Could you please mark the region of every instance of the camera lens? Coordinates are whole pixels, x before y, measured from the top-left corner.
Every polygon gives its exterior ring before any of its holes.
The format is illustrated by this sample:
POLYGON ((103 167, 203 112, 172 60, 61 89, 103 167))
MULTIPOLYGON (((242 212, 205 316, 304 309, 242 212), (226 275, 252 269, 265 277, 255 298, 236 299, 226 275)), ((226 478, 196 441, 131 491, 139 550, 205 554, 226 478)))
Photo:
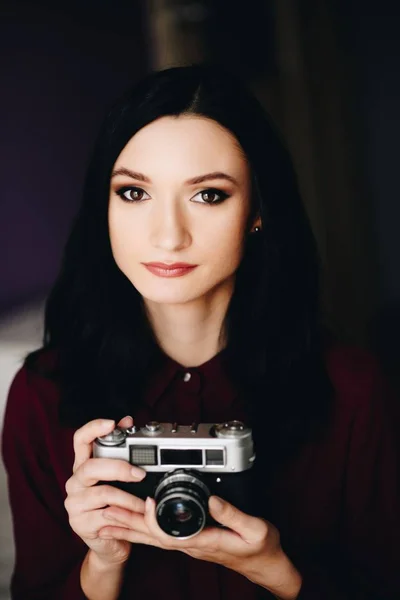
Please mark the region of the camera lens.
POLYGON ((181 523, 183 523, 189 520, 193 517, 193 513, 188 506, 181 502, 177 502, 173 507, 173 515, 176 520, 181 523))
POLYGON ((169 535, 182 539, 190 538, 202 530, 206 522, 207 509, 210 492, 197 473, 189 470, 178 469, 170 473, 167 473, 159 483, 154 495, 156 502, 156 518, 161 529, 169 535))

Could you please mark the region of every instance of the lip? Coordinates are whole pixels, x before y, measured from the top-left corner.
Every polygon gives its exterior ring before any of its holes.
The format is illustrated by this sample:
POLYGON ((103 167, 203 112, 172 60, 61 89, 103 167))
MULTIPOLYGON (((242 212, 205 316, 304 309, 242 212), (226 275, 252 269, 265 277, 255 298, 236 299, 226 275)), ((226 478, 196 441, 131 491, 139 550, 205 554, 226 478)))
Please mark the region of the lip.
POLYGON ((193 264, 183 263, 177 263, 169 264, 157 262, 150 263, 142 263, 150 272, 157 276, 162 277, 179 277, 187 274, 194 270, 198 266, 193 264))
POLYGON ((181 262, 169 264, 160 262, 151 262, 149 263, 142 263, 146 266, 149 266, 164 269, 168 269, 187 268, 192 268, 198 265, 195 265, 181 262))

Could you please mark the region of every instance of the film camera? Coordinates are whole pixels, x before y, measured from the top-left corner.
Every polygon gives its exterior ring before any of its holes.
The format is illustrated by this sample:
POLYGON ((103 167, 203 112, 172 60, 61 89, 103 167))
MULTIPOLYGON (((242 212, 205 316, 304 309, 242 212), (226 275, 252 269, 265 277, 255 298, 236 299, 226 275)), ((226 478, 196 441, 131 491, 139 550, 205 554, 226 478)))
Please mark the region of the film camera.
POLYGON ((143 499, 150 495, 156 502, 156 516, 159 526, 165 533, 180 539, 187 539, 197 534, 207 525, 221 526, 213 520, 208 511, 208 497, 214 494, 223 498, 239 509, 250 514, 253 499, 251 471, 255 458, 251 429, 239 421, 230 421, 218 424, 194 424, 187 426, 169 423, 159 423, 154 421, 141 428, 132 427, 128 429, 116 428, 110 434, 96 439, 93 444, 93 456, 125 460, 144 469, 148 475, 140 482, 130 483, 116 482, 112 484, 143 499))

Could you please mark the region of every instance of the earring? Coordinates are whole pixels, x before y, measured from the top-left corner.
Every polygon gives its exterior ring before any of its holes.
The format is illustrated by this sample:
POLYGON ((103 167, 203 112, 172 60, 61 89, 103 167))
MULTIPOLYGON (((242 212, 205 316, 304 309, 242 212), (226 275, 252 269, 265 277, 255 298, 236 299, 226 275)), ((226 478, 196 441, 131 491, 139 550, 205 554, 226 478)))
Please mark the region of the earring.
POLYGON ((261 231, 261 228, 257 226, 256 226, 253 231, 253 233, 257 233, 261 231))

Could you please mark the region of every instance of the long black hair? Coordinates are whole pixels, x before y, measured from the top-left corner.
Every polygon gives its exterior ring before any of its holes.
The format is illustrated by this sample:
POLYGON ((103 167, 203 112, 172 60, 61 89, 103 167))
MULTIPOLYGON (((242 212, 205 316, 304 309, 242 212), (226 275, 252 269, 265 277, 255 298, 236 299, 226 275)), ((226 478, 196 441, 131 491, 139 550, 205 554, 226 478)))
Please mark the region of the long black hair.
POLYGON ((78 426, 93 418, 106 417, 118 419, 126 414, 134 414, 149 376, 155 369, 161 353, 145 313, 141 296, 115 263, 110 244, 107 219, 111 170, 119 154, 132 136, 144 126, 163 116, 194 114, 214 120, 231 132, 239 142, 249 162, 252 179, 251 218, 258 214, 262 221, 262 232, 248 236, 225 321, 227 345, 223 355, 230 376, 248 402, 254 428, 266 425, 276 452, 278 441, 282 452, 293 450, 298 442, 320 432, 328 420, 332 391, 324 361, 324 339, 319 303, 319 284, 320 266, 315 240, 301 200, 290 156, 269 117, 254 97, 231 75, 216 67, 197 65, 173 68, 151 74, 126 92, 109 110, 95 145, 84 186, 83 201, 66 246, 61 271, 46 304, 44 348, 27 357, 27 368, 37 368, 44 352, 53 355, 51 374, 59 383, 61 392, 61 419, 65 424, 78 426))

